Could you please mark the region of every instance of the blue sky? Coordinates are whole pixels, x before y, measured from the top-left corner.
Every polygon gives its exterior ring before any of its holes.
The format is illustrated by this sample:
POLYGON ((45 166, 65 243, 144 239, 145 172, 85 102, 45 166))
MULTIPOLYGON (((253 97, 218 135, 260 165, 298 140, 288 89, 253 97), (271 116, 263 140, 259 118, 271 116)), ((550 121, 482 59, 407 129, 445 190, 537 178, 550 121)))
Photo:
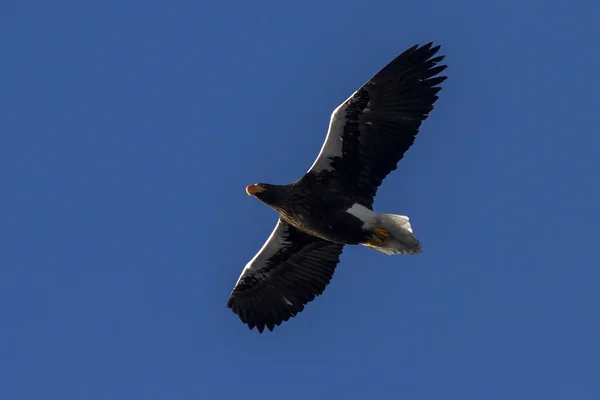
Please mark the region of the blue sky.
POLYGON ((600 58, 596 49, 598 4, 519 1, 487 3, 472 0, 415 2, 382 1, 228 2, 20 2, 9 0, 0 4, 0 48, 2 71, 0 102, 0 394, 3 399, 156 399, 305 398, 500 399, 600 399, 600 352, 598 232, 600 213, 598 101, 600 58), (324 139, 331 110, 395 56, 413 44, 438 43, 449 67, 439 102, 410 151, 376 196, 375 209, 409 215, 425 251, 417 257, 387 257, 365 248, 347 248, 330 287, 294 319, 267 335, 248 330, 224 304, 244 265, 262 245, 276 222, 276 213, 244 193, 245 185, 259 181, 285 183, 298 179, 312 163, 324 139))

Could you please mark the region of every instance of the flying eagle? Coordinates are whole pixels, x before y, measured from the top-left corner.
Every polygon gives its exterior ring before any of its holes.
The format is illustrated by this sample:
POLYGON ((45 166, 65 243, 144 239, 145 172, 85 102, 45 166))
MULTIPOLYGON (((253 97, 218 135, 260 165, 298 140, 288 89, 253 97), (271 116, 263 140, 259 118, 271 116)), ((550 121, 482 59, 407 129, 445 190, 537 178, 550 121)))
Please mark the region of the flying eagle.
POLYGON ((261 334, 266 326, 270 330, 302 311, 308 302, 321 295, 330 281, 345 245, 364 245, 385 254, 416 254, 421 252, 421 245, 413 233, 408 216, 373 212, 373 204, 377 189, 388 174, 394 170, 414 141, 422 122, 430 115, 445 76, 437 76, 447 65, 438 65, 445 56, 434 56, 440 48, 430 43, 420 47, 416 45, 408 49, 393 60, 333 111, 327 135, 318 157, 304 176, 295 182, 285 185, 259 183, 247 186, 246 191, 279 213, 279 220, 265 244, 243 270, 226 304, 251 329, 256 327, 261 334))

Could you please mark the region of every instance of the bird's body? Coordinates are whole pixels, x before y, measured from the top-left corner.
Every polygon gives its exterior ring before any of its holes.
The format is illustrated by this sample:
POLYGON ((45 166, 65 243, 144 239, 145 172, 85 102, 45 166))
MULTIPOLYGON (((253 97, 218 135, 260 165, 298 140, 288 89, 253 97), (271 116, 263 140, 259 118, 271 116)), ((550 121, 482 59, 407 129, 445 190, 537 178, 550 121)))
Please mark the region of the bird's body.
POLYGON ((278 197, 266 199, 265 203, 280 213, 281 220, 304 232, 323 239, 338 243, 349 244, 359 244, 367 239, 367 235, 361 228, 363 224, 361 220, 347 211, 354 205, 353 200, 341 193, 324 190, 317 183, 302 180, 288 185, 263 185, 276 192, 278 197), (308 201, 311 193, 319 193, 317 201, 308 201))
POLYGON ((304 176, 292 184, 280 185, 261 183, 247 186, 246 191, 279 213, 279 221, 265 245, 245 267, 228 301, 228 305, 251 329, 256 327, 261 333, 266 326, 270 330, 303 310, 306 304, 322 293, 330 281, 345 245, 365 245, 385 254, 416 254, 421 252, 421 244, 414 235, 407 216, 374 212, 373 202, 378 188, 413 143, 422 122, 432 109, 444 77, 433 77, 447 67, 436 65, 444 56, 432 57, 439 50, 430 43, 422 47, 414 46, 397 57, 340 105, 332 114, 328 133, 318 158, 304 176))

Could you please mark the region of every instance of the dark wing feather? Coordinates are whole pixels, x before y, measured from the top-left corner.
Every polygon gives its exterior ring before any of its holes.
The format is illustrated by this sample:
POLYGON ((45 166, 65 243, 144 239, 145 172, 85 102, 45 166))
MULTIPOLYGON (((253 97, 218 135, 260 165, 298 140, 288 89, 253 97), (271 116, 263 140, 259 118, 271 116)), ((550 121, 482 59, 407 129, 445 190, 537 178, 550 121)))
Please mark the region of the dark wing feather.
POLYGON ((343 245, 334 243, 306 234, 280 219, 273 232, 263 247, 244 269, 230 296, 227 305, 251 330, 255 327, 262 333, 266 326, 271 332, 274 328, 303 310, 306 304, 322 294, 331 279, 343 249, 343 245))
POLYGON ((435 102, 438 98, 437 94, 441 89, 438 85, 447 78, 443 76, 434 77, 445 69, 447 65, 436 65, 445 58, 441 56, 434 57, 440 46, 433 47, 430 43, 421 47, 413 46, 394 59, 336 109, 332 114, 328 134, 320 153, 307 175, 316 175, 319 181, 333 190, 341 190, 353 196, 365 206, 371 207, 376 193, 384 178, 397 167, 398 163, 413 143, 423 120, 427 118, 435 102))

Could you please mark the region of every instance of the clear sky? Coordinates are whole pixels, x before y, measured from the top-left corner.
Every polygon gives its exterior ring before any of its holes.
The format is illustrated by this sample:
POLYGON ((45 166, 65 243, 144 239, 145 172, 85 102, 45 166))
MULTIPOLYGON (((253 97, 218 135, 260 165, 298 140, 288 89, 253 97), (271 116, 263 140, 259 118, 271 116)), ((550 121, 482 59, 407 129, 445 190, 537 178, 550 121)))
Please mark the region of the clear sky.
POLYGON ((28 2, 4 0, 0 6, 0 397, 5 400, 37 399, 371 399, 600 400, 600 264, 598 260, 600 213, 600 158, 598 17, 598 2, 484 1, 277 1, 241 2, 154 1, 28 2), (439 44, 449 66, 439 101, 411 150, 377 195, 375 209, 408 215, 425 250, 422 255, 388 257, 365 248, 347 247, 330 287, 294 319, 263 336, 247 329, 224 304, 243 267, 262 245, 276 222, 276 213, 244 192, 245 185, 259 181, 286 183, 299 178, 313 162, 324 139, 331 111, 385 64, 408 47, 432 41, 439 44))

